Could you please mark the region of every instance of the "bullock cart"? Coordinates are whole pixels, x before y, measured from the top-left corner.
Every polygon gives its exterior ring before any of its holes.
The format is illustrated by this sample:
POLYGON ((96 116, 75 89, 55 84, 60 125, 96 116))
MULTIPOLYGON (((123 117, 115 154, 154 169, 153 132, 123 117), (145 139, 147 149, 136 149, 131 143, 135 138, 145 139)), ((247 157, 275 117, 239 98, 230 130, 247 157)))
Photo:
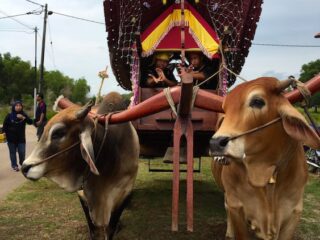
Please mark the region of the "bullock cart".
MULTIPOLYGON (((140 155, 148 158, 163 157, 168 149, 173 147, 172 225, 172 231, 178 231, 179 188, 180 156, 185 148, 185 160, 187 164, 187 231, 193 231, 193 166, 195 157, 208 156, 209 141, 216 129, 218 114, 222 112, 222 100, 228 89, 235 81, 244 63, 249 51, 261 10, 262 0, 207 0, 203 1, 193 0, 156 0, 136 1, 118 0, 120 1, 105 0, 104 5, 106 28, 108 35, 109 56, 113 72, 121 88, 134 92, 129 110, 113 114, 109 119, 109 123, 119 123, 132 120, 139 136, 141 149, 140 155), (169 88, 154 88, 142 87, 143 73, 153 61, 153 55, 160 52, 171 52, 173 62, 187 63, 188 52, 200 52, 205 56, 207 63, 214 69, 213 74, 206 80, 217 81, 217 89, 204 89, 194 86, 193 79, 183 78, 177 86, 169 88)), ((312 93, 319 89, 320 76, 307 84, 312 93)), ((298 101, 301 97, 298 92, 292 92, 286 95, 292 103, 298 101)), ((66 99, 61 99, 58 104, 63 109, 73 104, 66 99)), ((105 116, 99 116, 100 124, 105 124, 105 116)), ((94 112, 88 114, 96 118, 94 112)))

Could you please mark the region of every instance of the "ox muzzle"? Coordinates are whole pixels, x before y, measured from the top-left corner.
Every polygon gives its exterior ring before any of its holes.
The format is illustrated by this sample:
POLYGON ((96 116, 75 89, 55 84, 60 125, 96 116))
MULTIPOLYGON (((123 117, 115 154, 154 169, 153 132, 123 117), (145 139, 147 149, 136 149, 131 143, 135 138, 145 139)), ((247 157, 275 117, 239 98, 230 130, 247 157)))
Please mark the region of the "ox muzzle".
POLYGON ((212 137, 209 144, 210 148, 210 154, 213 158, 213 160, 223 165, 228 165, 230 162, 229 158, 226 155, 226 148, 230 140, 230 137, 224 136, 219 136, 215 137, 212 137))

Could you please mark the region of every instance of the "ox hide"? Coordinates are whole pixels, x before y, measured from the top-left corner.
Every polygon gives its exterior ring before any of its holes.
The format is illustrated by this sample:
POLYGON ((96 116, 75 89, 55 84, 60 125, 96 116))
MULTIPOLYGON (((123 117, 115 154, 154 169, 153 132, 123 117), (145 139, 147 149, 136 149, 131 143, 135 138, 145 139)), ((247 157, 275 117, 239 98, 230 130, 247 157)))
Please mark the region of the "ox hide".
POLYGON ((287 240, 292 239, 303 208, 303 194, 308 175, 303 148, 303 143, 315 149, 320 147, 320 139, 304 118, 289 102, 283 95, 283 91, 291 82, 279 81, 273 78, 259 78, 239 85, 226 96, 223 103, 224 117, 219 128, 210 141, 210 151, 215 160, 212 164, 212 170, 215 180, 225 193, 225 205, 227 213, 227 227, 226 238, 231 239, 244 239, 287 240), (240 134, 268 123, 278 118, 280 120, 264 128, 244 135, 240 134))
MULTIPOLYGON (((118 220, 127 201, 129 195, 132 191, 138 168, 139 150, 139 142, 137 134, 130 122, 112 125, 108 125, 107 129, 87 116, 91 108, 90 104, 83 107, 74 105, 61 111, 49 121, 39 142, 22 166, 22 171, 25 177, 32 180, 37 180, 43 177, 49 178, 68 191, 79 191, 79 197, 87 219, 90 232, 90 239, 112 239, 118 220)), ((126 107, 120 94, 114 92, 105 96, 97 111, 98 114, 107 114, 114 111, 122 110, 126 107)))

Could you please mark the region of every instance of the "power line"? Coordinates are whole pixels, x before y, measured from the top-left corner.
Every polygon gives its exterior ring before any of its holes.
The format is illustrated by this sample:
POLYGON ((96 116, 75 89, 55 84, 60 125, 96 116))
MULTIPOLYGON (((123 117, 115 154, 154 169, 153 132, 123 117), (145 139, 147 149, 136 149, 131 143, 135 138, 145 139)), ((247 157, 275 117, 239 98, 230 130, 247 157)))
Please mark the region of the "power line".
POLYGON ((55 57, 53 48, 52 39, 51 28, 49 18, 48 19, 48 24, 49 36, 51 49, 52 55, 52 60, 54 68, 57 69, 55 62, 55 57))
POLYGON ((288 47, 305 48, 319 48, 320 46, 320 45, 306 45, 290 44, 280 44, 264 43, 252 43, 252 45, 262 46, 275 47, 288 47))
POLYGON ((23 32, 29 34, 33 34, 34 32, 35 31, 30 32, 23 30, 8 29, 0 29, 1 32, 23 32))
POLYGON ((44 5, 34 2, 30 0, 25 0, 28 2, 32 3, 36 5, 38 5, 42 7, 44 7, 44 5))
MULTIPOLYGON (((11 17, 12 20, 17 22, 18 23, 31 30, 32 30, 34 29, 30 26, 29 26, 26 24, 16 19, 11 17)), ((10 16, 9 15, 1 10, 0 11, 0 12, 6 16, 10 16)))
POLYGON ((52 12, 52 13, 56 13, 55 14, 67 17, 76 19, 89 22, 100 24, 105 25, 105 24, 104 22, 100 22, 92 20, 79 17, 69 15, 61 13, 60 13, 53 11, 52 12))
POLYGON ((28 12, 26 13, 13 15, 9 16, 1 17, 0 18, 1 19, 11 18, 19 16, 28 15, 32 13, 30 12, 28 12))

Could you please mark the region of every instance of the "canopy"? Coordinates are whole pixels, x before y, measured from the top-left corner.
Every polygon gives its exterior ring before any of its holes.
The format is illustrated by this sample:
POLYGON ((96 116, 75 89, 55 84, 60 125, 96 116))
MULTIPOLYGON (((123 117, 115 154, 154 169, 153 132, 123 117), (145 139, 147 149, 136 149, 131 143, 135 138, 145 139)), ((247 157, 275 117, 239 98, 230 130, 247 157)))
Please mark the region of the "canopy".
MULTIPOLYGON (((181 36, 180 32, 181 18, 181 11, 180 4, 173 4, 154 21, 151 24, 141 35, 142 56, 149 56, 155 51, 181 51, 181 36)), ((191 5, 186 2, 184 11, 185 15, 185 44, 184 44, 186 51, 202 51, 207 57, 211 58, 215 56, 219 48, 219 40, 217 34, 212 28, 191 5)))
MULTIPOLYGON (((110 61, 113 72, 120 86, 127 90, 132 90, 131 72, 132 56, 135 50, 131 47, 137 43, 138 55, 142 54, 141 41, 145 41, 149 35, 153 36, 153 31, 169 16, 175 16, 174 21, 171 25, 167 23, 167 27, 158 32, 161 39, 154 37, 152 42, 144 42, 144 55, 152 54, 153 51, 162 51, 176 49, 180 52, 180 32, 174 39, 171 31, 177 31, 181 30, 178 23, 182 12, 174 13, 177 9, 176 0, 168 0, 164 1, 156 0, 131 1, 125 0, 104 0, 104 9, 108 44, 110 61), (141 33, 145 34, 142 39, 141 33), (161 21, 159 16, 163 16, 161 21)), ((219 40, 216 36, 223 38, 224 54, 228 68, 239 75, 250 48, 261 12, 262 0, 203 0, 199 1, 191 0, 185 0, 186 16, 187 25, 186 32, 187 51, 199 49, 210 56, 216 52, 219 40), (209 35, 213 40, 203 41, 205 38, 200 30, 192 23, 198 23, 199 28, 205 30, 205 34, 209 35), (208 46, 208 44, 215 44, 215 46, 208 46)), ((230 85, 236 80, 233 74, 228 80, 230 85)))

